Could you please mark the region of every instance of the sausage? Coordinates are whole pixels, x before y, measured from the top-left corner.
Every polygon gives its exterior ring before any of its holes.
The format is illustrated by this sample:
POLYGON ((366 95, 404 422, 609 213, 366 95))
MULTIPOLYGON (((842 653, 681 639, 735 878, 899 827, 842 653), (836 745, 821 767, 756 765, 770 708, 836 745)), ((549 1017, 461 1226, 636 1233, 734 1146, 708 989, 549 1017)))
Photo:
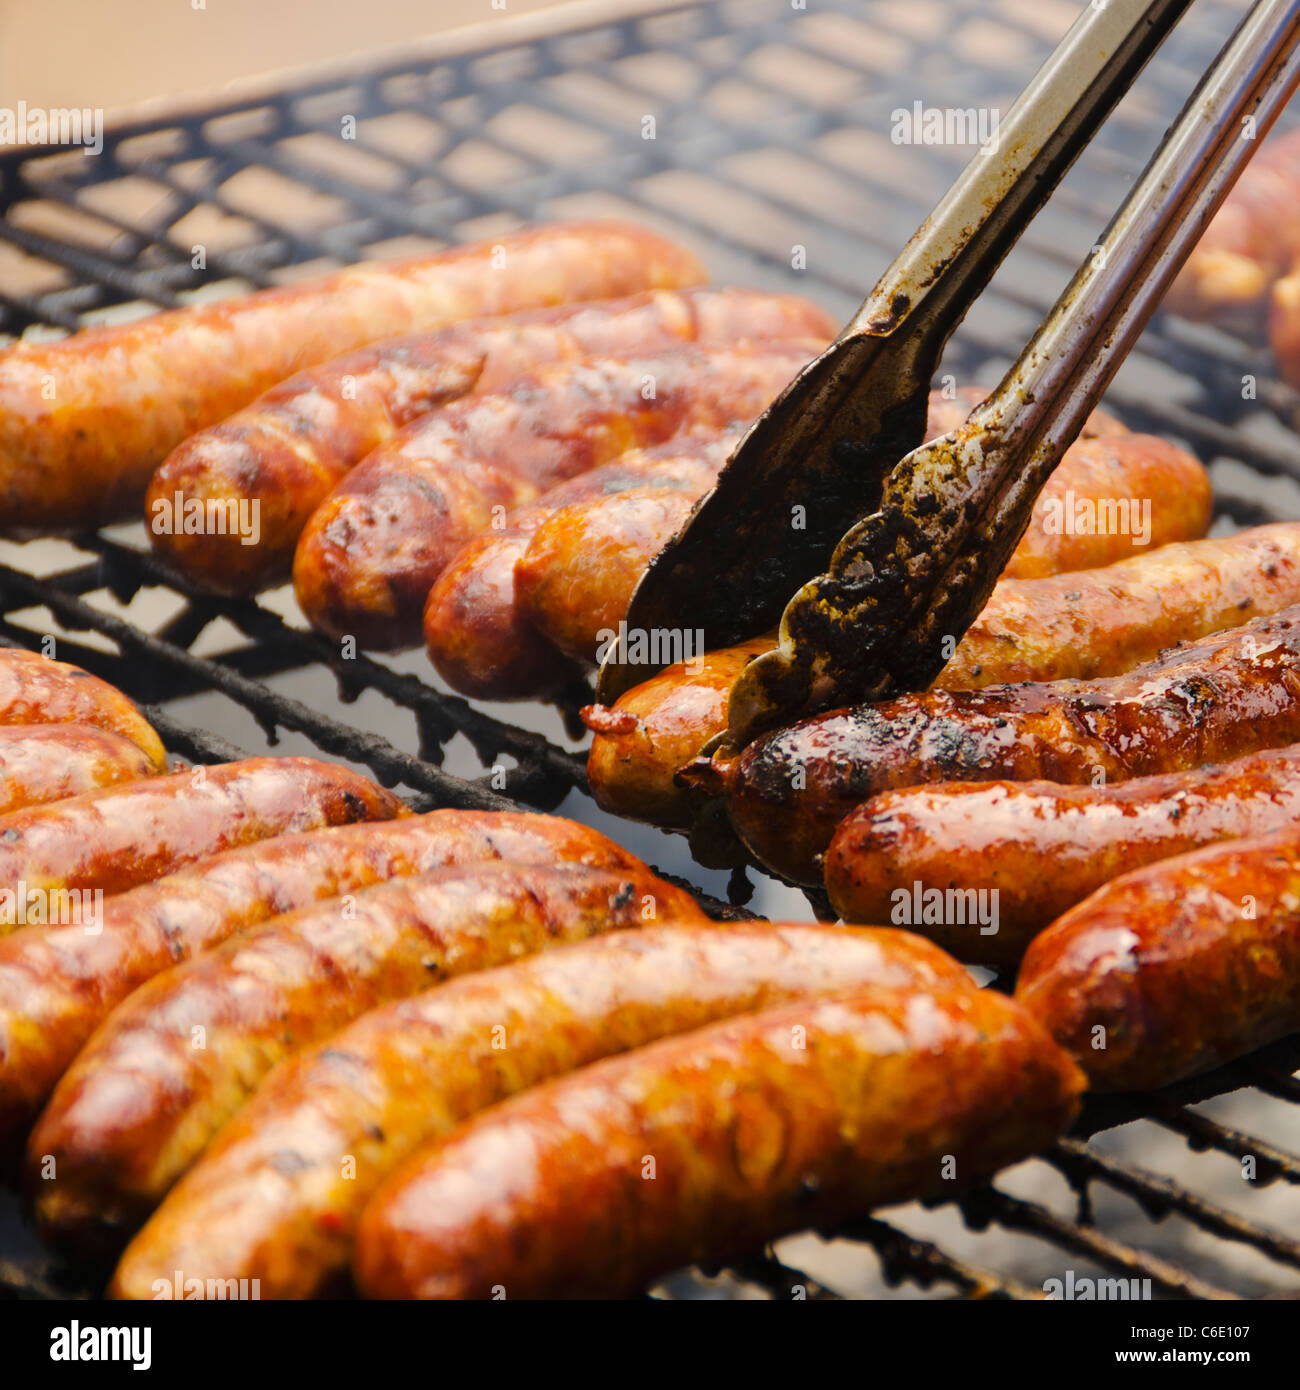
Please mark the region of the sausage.
MULTIPOLYGON (((60 894, 90 892, 108 897, 219 851, 291 831, 366 819, 387 819, 407 812, 399 799, 355 771, 309 758, 266 757, 189 770, 111 787, 42 806, 30 807, 0 818, 0 888, 20 889, 48 900, 53 911, 60 894)), ((0 935, 14 928, 0 917, 0 935)))
POLYGON ((1218 766, 1136 779, 1109 786, 1073 786, 1047 782, 944 783, 884 792, 851 813, 837 828, 825 858, 825 884, 837 912, 847 920, 907 923, 968 962, 1013 966, 1037 933, 1105 883, 1140 866, 1182 854, 1219 840, 1256 836, 1300 820, 1300 745, 1257 753, 1218 766))
POLYGON ((88 725, 69 723, 65 724, 0 726, 0 817, 29 806, 40 805, 155 774, 159 770, 151 757, 137 744, 121 734, 88 725))
POLYGON ((705 289, 682 292, 662 290, 616 300, 560 305, 499 318, 475 319, 432 333, 385 340, 282 381, 242 411, 181 443, 158 468, 146 496, 145 518, 174 516, 187 500, 218 501, 227 508, 258 506, 258 539, 250 544, 234 527, 223 534, 188 534, 173 527, 152 534, 153 545, 199 588, 224 594, 248 594, 288 576, 298 535, 310 514, 354 465, 418 417, 467 393, 499 393, 515 378, 546 363, 635 351, 648 352, 690 341, 724 344, 749 339, 833 336, 837 325, 821 309, 797 297, 736 289, 705 289))
POLYGON ((27 1171, 39 1229, 56 1242, 90 1250, 118 1241, 142 1220, 281 1057, 331 1034, 369 1008, 458 974, 495 965, 557 944, 658 919, 708 921, 689 895, 643 870, 502 864, 441 869, 381 884, 282 916, 150 981, 115 1010, 60 1081, 29 1139, 27 1171), (202 1046, 194 1046, 194 1029, 204 1029, 202 1046))
POLYGON ((1289 271, 1300 253, 1300 182, 1294 173, 1300 157, 1300 132, 1276 133, 1256 153, 1194 249, 1166 296, 1165 307, 1197 319, 1213 318, 1241 310, 1253 310, 1265 303, 1271 283, 1289 271))
POLYGON ((461 546, 492 523, 494 506, 507 510, 533 501, 541 492, 635 447, 652 445, 684 432, 715 430, 757 416, 822 345, 820 340, 741 347, 682 347, 650 356, 598 359, 585 364, 556 364, 518 378, 505 392, 457 401, 413 424, 355 468, 315 512, 300 537, 294 560, 294 581, 300 607, 316 626, 333 636, 351 635, 365 647, 400 648, 419 640, 423 607, 435 579, 461 546))
POLYGON ((0 648, 0 725, 84 724, 121 734, 142 748, 158 771, 166 768, 166 754, 159 736, 145 720, 135 705, 115 687, 72 664, 59 662, 36 653, 14 648, 0 648))
POLYGON ((413 259, 357 265, 321 279, 167 312, 117 326, 84 330, 62 341, 18 343, 0 355, 0 461, 7 484, 0 495, 0 531, 28 535, 70 532, 130 517, 138 508, 155 467, 183 440, 242 408, 272 385, 308 367, 381 338, 440 327, 473 316, 701 283, 706 273, 692 254, 645 229, 624 223, 596 221, 565 223, 514 232, 495 243, 458 247, 413 259))
POLYGON ((1109 883, 1058 920, 1029 945, 1015 989, 1018 998, 1084 1068, 1092 1089, 1113 1091, 1150 1090, 1227 1062, 1300 1028, 1300 837, 1294 825, 1262 837, 1229 841, 1142 868, 1109 883))
POLYGON ((597 831, 563 818, 537 814, 441 810, 388 822, 340 826, 285 835, 222 853, 105 901, 94 933, 81 926, 31 926, 0 940, 0 1152, 29 1127, 57 1081, 98 1024, 138 986, 172 966, 211 949, 239 931, 277 915, 377 883, 438 868, 499 860, 541 864, 571 862, 617 869, 643 869, 639 861, 597 831))
POLYGON ((340 1291, 346 1285, 356 1221, 379 1182, 419 1145, 509 1094, 602 1057, 719 1019, 813 994, 873 985, 921 989, 974 988, 965 971, 938 949, 907 933, 800 925, 747 924, 735 926, 662 926, 597 938, 461 979, 372 1011, 330 1039, 280 1065, 164 1201, 122 1257, 111 1290, 118 1297, 147 1297, 160 1271, 204 1270, 208 1277, 258 1279, 262 1298, 300 1298, 340 1291))
POLYGON ((458 692, 484 699, 517 699, 553 695, 581 677, 579 665, 565 660, 530 621, 518 599, 517 568, 533 537, 556 513, 572 506, 651 486, 676 489, 689 496, 699 495, 709 487, 739 438, 738 428, 720 433, 691 436, 647 449, 634 450, 544 493, 535 505, 512 513, 501 528, 494 528, 462 547, 432 587, 424 611, 423 626, 427 650, 439 674, 458 692))
POLYGON ((414 1156, 381 1187, 360 1221, 354 1265, 357 1286, 367 1296, 388 1298, 601 1297, 632 1294, 663 1274, 696 1261, 710 1266, 802 1228, 825 1228, 877 1205, 949 1194, 1043 1148, 1064 1130, 1077 1111, 1083 1077, 1040 1026, 1010 999, 982 990, 877 990, 804 1001, 713 1024, 592 1065, 506 1100, 414 1156))
POLYGON ((731 824, 753 853, 779 874, 802 884, 819 881, 819 860, 840 820, 851 810, 884 790, 933 782, 1043 779, 1080 785, 1185 770, 1300 740, 1300 608, 1294 607, 1230 631, 1181 645, 1122 676, 1095 680, 995 686, 968 692, 929 691, 824 714, 760 738, 727 763, 700 761, 680 775, 696 788, 726 795, 731 824))
POLYGON ((1268 338, 1282 378, 1293 386, 1300 382, 1300 262, 1297 270, 1277 280, 1271 290, 1268 325, 1268 338))

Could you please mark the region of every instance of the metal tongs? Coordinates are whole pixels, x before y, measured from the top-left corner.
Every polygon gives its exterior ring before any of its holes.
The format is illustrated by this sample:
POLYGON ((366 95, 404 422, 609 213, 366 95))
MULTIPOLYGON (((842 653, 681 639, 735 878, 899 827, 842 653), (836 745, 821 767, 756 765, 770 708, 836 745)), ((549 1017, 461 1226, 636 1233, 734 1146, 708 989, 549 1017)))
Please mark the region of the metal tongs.
MULTIPOLYGON (((928 391, 946 342, 1016 240, 1190 4, 1190 0, 1094 0, 1001 122, 995 149, 979 151, 830 348, 806 368, 745 436, 714 488, 642 578, 627 616, 625 634, 702 627, 706 650, 728 645, 769 630, 780 614, 780 646, 750 663, 730 692, 730 728, 705 751, 736 752, 760 732, 821 710, 928 686, 981 608, 1026 527, 1037 495, 1110 381, 1209 219, 1300 81, 1300 0, 1259 0, 1200 83, 1120 210, 1000 385, 957 430, 922 447, 928 391)), ((599 674, 598 697, 608 702, 658 669, 632 660, 622 640, 608 654, 599 674)))

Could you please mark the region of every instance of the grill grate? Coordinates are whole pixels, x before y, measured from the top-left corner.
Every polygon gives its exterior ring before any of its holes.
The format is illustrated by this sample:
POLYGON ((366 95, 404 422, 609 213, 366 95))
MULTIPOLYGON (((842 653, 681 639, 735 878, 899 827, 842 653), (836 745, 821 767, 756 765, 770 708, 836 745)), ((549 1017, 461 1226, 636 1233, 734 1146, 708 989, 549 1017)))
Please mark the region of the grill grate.
MULTIPOLYGON (((891 112, 913 105, 1004 108, 1077 11, 1071 0, 827 0, 805 10, 783 0, 661 5, 630 1, 574 6, 566 33, 528 16, 357 71, 116 124, 101 153, 0 151, 0 335, 63 330, 314 273, 332 265, 494 234, 523 220, 594 214, 632 215, 678 236, 703 254, 720 280, 802 289, 845 317, 958 170, 968 150, 891 144, 891 112)), ((349 658, 304 626, 286 590, 241 603, 194 598, 155 560, 138 525, 63 541, 0 546, 0 640, 30 647, 55 634, 58 654, 114 681, 141 701, 174 753, 220 761, 281 742, 366 767, 417 805, 558 809, 600 825, 692 885, 715 917, 744 917, 747 892, 768 915, 789 905, 771 882, 724 881, 691 865, 679 841, 602 818, 587 798, 570 697, 559 709, 478 707, 439 688, 422 657, 349 658)), ((1082 1271, 1150 1280, 1157 1296, 1222 1299, 1294 1289, 1300 1158, 1286 1147, 1300 1099, 1300 1041, 1293 1039, 1156 1097, 1093 1100, 1071 1139, 956 1204, 864 1218, 834 1233, 830 1246, 804 1236, 731 1265, 718 1287, 684 1273, 662 1287, 669 1296, 837 1297, 847 1293, 1033 1298, 1067 1258, 1082 1271)), ((1149 329, 1107 396, 1129 424, 1179 438, 1210 462, 1225 524, 1300 516, 1300 399, 1247 334, 1165 318, 1149 329)), ((1007 364, 1089 245, 1244 6, 1210 0, 1158 58, 1025 238, 954 342, 944 367, 962 380, 991 380, 1007 364)), ((89 1292, 1 1213, 0 1293, 39 1297, 89 1292)))

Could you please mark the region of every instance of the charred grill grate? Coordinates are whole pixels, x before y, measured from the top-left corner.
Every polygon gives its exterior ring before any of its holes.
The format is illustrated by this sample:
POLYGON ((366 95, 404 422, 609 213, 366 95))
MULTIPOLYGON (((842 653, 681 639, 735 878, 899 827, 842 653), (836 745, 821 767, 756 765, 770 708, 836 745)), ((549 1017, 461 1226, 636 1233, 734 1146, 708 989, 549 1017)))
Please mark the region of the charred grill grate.
MULTIPOLYGON (((0 335, 59 329, 185 302, 190 293, 268 285, 333 264, 492 234, 525 219, 608 213, 649 220, 697 247, 721 280, 803 289, 846 316, 970 151, 892 144, 891 113, 902 107, 1004 108, 1076 12, 1071 0, 825 0, 801 10, 784 0, 658 6, 626 1, 575 7, 564 33, 536 17, 502 22, 378 65, 115 125, 96 159, 74 152, 0 151, 0 335)), ((148 552, 140 526, 0 550, 0 641, 34 647, 54 633, 59 655, 102 674, 139 698, 176 754, 222 761, 281 741, 365 766, 419 805, 559 809, 604 824, 588 800, 570 715, 529 706, 492 712, 438 689, 423 658, 351 658, 305 628, 284 591, 244 603, 192 598, 148 552)), ((1046 1269, 1150 1280, 1155 1296, 1216 1298, 1294 1290, 1300 1243, 1293 1236, 1300 1156, 1253 1128, 1294 1134, 1300 1042, 1294 1039, 1159 1096, 1092 1102, 1075 1134, 1044 1156, 1028 1186, 1016 1172, 948 1207, 864 1218, 834 1234, 832 1277, 819 1273, 827 1252, 806 1237, 731 1265, 729 1290, 828 1298, 907 1282, 941 1296, 1037 1298, 1046 1269), (1134 1162, 1123 1138, 1138 1132, 1158 1167, 1134 1162), (1208 1196, 1169 1178, 1169 1168, 1207 1180, 1208 1196)), ((1129 423, 1183 439, 1212 465, 1223 517, 1242 524, 1300 515, 1300 441, 1291 429, 1300 400, 1250 336, 1166 318, 1149 330, 1107 397, 1129 423)), ((1075 170, 954 342, 946 367, 963 380, 993 380, 1051 301, 1244 7, 1221 0, 1200 5, 1075 170)), ((87 1292, 79 1275, 38 1253, 0 1217, 0 1292, 37 1297, 87 1292)), ((623 842, 721 893, 669 838, 614 824, 623 842)), ((668 1293, 707 1293, 694 1276, 678 1276, 668 1293)), ((750 915, 701 891, 716 916, 750 915)))

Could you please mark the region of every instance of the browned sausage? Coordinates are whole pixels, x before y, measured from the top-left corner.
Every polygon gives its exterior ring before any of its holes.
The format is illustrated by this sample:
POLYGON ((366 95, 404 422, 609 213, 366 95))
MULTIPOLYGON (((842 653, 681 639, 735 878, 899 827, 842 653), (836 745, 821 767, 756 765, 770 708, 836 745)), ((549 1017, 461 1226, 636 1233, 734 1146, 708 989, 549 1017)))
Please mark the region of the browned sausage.
POLYGON ((312 511, 354 465, 422 414, 468 393, 499 393, 515 378, 546 363, 663 349, 684 342, 728 344, 743 340, 833 336, 837 326, 820 308, 796 297, 736 289, 706 289, 682 292, 662 290, 616 300, 569 304, 498 318, 476 319, 428 334, 387 340, 336 359, 280 383, 244 410, 181 443, 163 462, 148 489, 145 513, 150 522, 214 503, 251 522, 242 536, 236 526, 223 533, 189 534, 174 527, 153 531, 152 544, 200 588, 226 594, 249 593, 288 576, 297 538, 312 511), (257 539, 251 540, 252 504, 257 506, 257 539))
POLYGON ((468 317, 701 282, 704 270, 691 254, 647 230, 619 222, 576 222, 515 232, 491 244, 466 246, 407 260, 356 265, 330 277, 156 315, 123 325, 84 330, 63 341, 20 343, 0 354, 0 460, 7 483, 0 497, 0 530, 27 534, 71 531, 124 518, 138 507, 155 467, 184 439, 242 408, 272 385, 305 368, 384 337, 436 328, 468 317))
POLYGON ((874 989, 853 996, 805 1001, 715 1024, 598 1063, 525 1092, 488 1110, 413 1158, 380 1189, 360 1222, 354 1268, 358 1288, 371 1297, 459 1298, 606 1297, 632 1293, 661 1275, 693 1262, 716 1263, 799 1229, 824 1227, 878 1205, 950 1193, 1039 1150, 1063 1131, 1076 1111, 1083 1077, 1040 1027, 1014 1002, 991 992, 960 989, 944 992, 874 989))
POLYGON ((0 940, 0 1150, 30 1125, 64 1070, 109 1011, 147 980, 175 964, 213 948, 238 931, 284 913, 379 882, 449 866, 497 860, 544 864, 570 862, 620 869, 642 868, 637 860, 598 832, 564 818, 533 814, 442 810, 379 824, 340 826, 286 835, 223 853, 105 901, 95 932, 80 926, 29 927, 0 940))
POLYGON ((823 343, 811 342, 730 347, 681 347, 650 356, 598 359, 585 364, 557 364, 519 378, 504 392, 459 400, 415 423, 356 467, 316 510, 300 537, 293 566, 298 601, 311 622, 333 636, 352 635, 363 647, 403 647, 419 640, 423 608, 432 584, 459 548, 509 509, 531 502, 543 491, 635 447, 651 445, 690 431, 715 430, 758 415, 823 343))
POLYGON ((564 659, 526 616, 517 590, 518 563, 528 550, 530 539, 558 510, 652 485, 678 489, 690 497, 706 491, 739 438, 739 429, 718 434, 692 436, 648 449, 634 450, 544 493, 535 505, 512 513, 503 524, 472 540, 459 551, 431 589, 424 611, 424 634, 429 655, 440 675, 458 692, 484 699, 517 699, 552 695, 580 676, 579 666, 564 659))
POLYGON ((325 1042, 281 1064, 166 1199, 124 1255, 113 1282, 115 1296, 149 1298, 153 1280, 181 1270, 204 1270, 210 1278, 257 1278, 262 1298, 316 1297, 346 1283, 357 1217, 377 1186, 414 1148, 509 1094, 602 1057, 719 1019, 808 995, 873 985, 921 989, 974 988, 965 972, 938 949, 907 933, 800 925, 746 924, 742 926, 665 926, 601 937, 468 977, 369 1012, 325 1042))
MULTIPOLYGON (((399 799, 364 776, 343 767, 301 757, 266 757, 188 770, 108 788, 42 806, 31 807, 0 818, 0 887, 18 885, 55 903, 55 896, 90 890, 108 896, 149 881, 207 855, 290 831, 367 819, 386 819, 407 812, 399 799)), ((14 928, 0 920, 0 935, 14 928)))
POLYGON ((84 724, 121 734, 142 748, 159 771, 166 768, 166 754, 160 739, 135 706, 125 695, 108 683, 69 663, 59 662, 36 653, 14 648, 0 648, 0 725, 84 724))
POLYGON ((113 1012, 62 1078, 28 1141, 28 1174, 38 1225, 48 1237, 80 1247, 118 1242, 146 1216, 280 1058, 335 1031, 370 1007, 455 975, 491 966, 561 943, 654 920, 707 920, 689 895, 643 870, 497 864, 442 869, 381 884, 274 920, 148 982, 113 1012))
POLYGON ((1263 834, 1300 820, 1300 746, 1292 745, 1194 771, 1139 778, 1109 787, 1063 785, 1050 782, 945 783, 883 792, 841 821, 825 857, 825 884, 836 909, 845 919, 910 925, 969 962, 1014 965, 1034 935, 1106 882, 1143 865, 1185 853, 1215 841, 1263 834))
POLYGON ((1270 343, 1282 378, 1293 385, 1300 383, 1300 262, 1297 268, 1274 283, 1271 293, 1268 331, 1270 343))
POLYGON ((731 822, 755 856, 782 875, 805 884, 819 881, 819 860, 839 822, 851 809, 887 789, 941 781, 1046 780, 1082 784, 1184 770, 1300 740, 1300 607, 1177 648, 1123 676, 1094 680, 995 686, 968 692, 931 691, 828 713, 761 738, 728 763, 700 763, 682 775, 704 790, 725 793, 731 822))
POLYGON ((65 724, 0 726, 0 817, 29 806, 39 805, 155 774, 160 769, 139 745, 121 734, 88 725, 71 723, 65 724))
POLYGON ((1300 837, 1294 826, 1259 838, 1235 840, 1142 868, 1111 882, 1073 909, 1030 944, 1017 983, 1016 996, 1078 1061, 1097 1090, 1146 1090, 1209 1069, 1300 1029, 1300 837))

